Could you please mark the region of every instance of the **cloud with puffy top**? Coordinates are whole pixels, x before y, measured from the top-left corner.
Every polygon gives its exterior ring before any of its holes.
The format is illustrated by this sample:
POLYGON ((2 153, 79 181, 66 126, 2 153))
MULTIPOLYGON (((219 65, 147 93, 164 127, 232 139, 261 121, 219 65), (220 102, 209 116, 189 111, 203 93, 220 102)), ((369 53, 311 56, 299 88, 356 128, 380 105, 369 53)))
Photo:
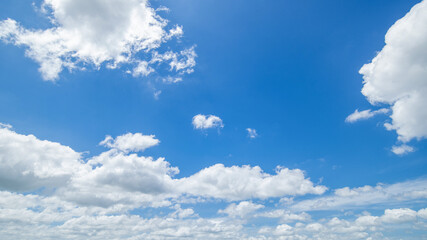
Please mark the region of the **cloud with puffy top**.
POLYGON ((264 207, 264 205, 260 204, 256 204, 249 201, 243 201, 237 204, 233 203, 228 206, 224 209, 221 209, 217 212, 220 213, 226 214, 231 217, 242 217, 242 218, 246 217, 259 209, 265 208, 264 207))
POLYGON ((130 206, 135 207, 139 205, 154 206, 170 204, 167 199, 175 199, 184 195, 205 198, 221 199, 226 201, 255 199, 312 194, 321 194, 326 191, 326 186, 316 185, 299 169, 291 169, 278 167, 275 174, 267 174, 258 166, 235 166, 227 167, 222 164, 215 164, 187 177, 177 178, 173 177, 179 173, 179 169, 170 165, 165 159, 140 156, 133 152, 140 152, 161 142, 152 135, 144 135, 140 133, 128 133, 114 138, 107 136, 101 144, 112 149, 83 161, 81 154, 66 146, 53 142, 38 139, 32 135, 25 135, 19 134, 6 127, 0 127, 0 189, 17 190, 36 190, 42 187, 55 188, 57 196, 62 199, 86 205, 113 206, 126 203, 130 206))
POLYGON ((123 66, 134 70, 129 71, 134 77, 145 77, 154 73, 156 68, 165 65, 168 71, 179 76, 193 72, 196 54, 194 50, 194 46, 180 51, 169 51, 165 53, 160 53, 156 50, 165 43, 175 38, 180 38, 183 34, 183 27, 177 25, 170 27, 167 20, 159 16, 156 11, 152 8, 147 0, 112 0, 108 1, 96 0, 43 0, 41 11, 51 20, 52 28, 34 30, 25 28, 15 20, 11 19, 0 21, 0 39, 7 43, 25 47, 27 56, 35 61, 40 65, 39 70, 44 80, 55 81, 59 78, 59 74, 66 68, 70 71, 81 70, 91 67, 98 69, 103 66, 113 69, 123 66))
POLYGON ((157 139, 155 139, 155 135, 144 135, 140 133, 131 134, 133 133, 129 133, 116 137, 115 139, 108 135, 106 137, 104 140, 100 142, 100 145, 110 148, 115 149, 126 152, 138 152, 143 151, 148 148, 158 145, 161 142, 157 139))
POLYGON ((423 231, 427 230, 427 209, 399 208, 386 208, 395 204, 424 203, 427 195, 425 178, 388 185, 367 186, 353 188, 345 187, 337 189, 327 196, 321 196, 328 190, 325 186, 314 184, 302 170, 278 167, 273 175, 265 172, 258 166, 226 166, 219 164, 207 167, 186 177, 175 177, 180 171, 163 158, 142 157, 136 153, 160 143, 153 135, 127 133, 116 138, 108 137, 101 143, 111 149, 86 159, 70 147, 54 142, 39 139, 35 136, 16 133, 10 125, 2 124, 0 129, 0 218, 3 224, 0 233, 2 239, 14 239, 18 236, 30 239, 60 238, 66 236, 72 239, 80 239, 83 234, 94 239, 128 239, 130 235, 136 239, 162 239, 166 237, 173 239, 246 239, 248 235, 260 239, 272 239, 296 236, 301 239, 310 239, 320 235, 322 239, 359 239, 385 235, 392 231, 406 231, 416 225, 423 231), (311 211, 353 209, 364 209, 370 206, 385 206, 383 215, 370 215, 368 211, 351 216, 316 219, 311 211), (191 207, 182 208, 180 203, 193 204, 208 204, 213 200, 228 204, 215 212, 219 216, 202 217, 191 207), (143 209, 160 207, 166 211, 164 216, 152 216, 133 213, 143 209), (269 218, 269 225, 258 224, 248 227, 249 221, 269 218), (285 207, 279 203, 280 199, 295 199, 285 207))
MULTIPOLYGON (((420 140, 427 137, 427 33, 427 1, 422 1, 416 5, 402 18, 395 23, 388 31, 385 37, 385 46, 370 63, 364 65, 360 70, 364 80, 363 84, 362 93, 369 101, 372 105, 385 104, 389 105, 392 112, 390 117, 391 121, 385 124, 386 130, 395 131, 398 135, 398 139, 403 145, 394 147, 393 152, 397 154, 409 153, 414 149, 404 144, 414 139, 420 140)), ((359 112, 349 118, 350 121, 365 118, 371 116, 373 112, 359 112)))
POLYGON ((197 114, 199 115, 195 115, 192 120, 193 127, 196 129, 200 129, 219 128, 223 128, 224 126, 222 119, 217 116, 213 115, 209 115, 197 114))

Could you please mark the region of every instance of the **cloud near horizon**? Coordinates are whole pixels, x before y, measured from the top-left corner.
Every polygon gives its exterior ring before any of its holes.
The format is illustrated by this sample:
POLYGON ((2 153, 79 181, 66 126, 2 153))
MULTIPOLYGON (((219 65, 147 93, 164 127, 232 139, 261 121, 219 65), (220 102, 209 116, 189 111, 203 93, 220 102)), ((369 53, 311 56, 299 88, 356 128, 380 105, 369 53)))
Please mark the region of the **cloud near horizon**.
POLYGON ((67 199, 83 199, 90 205, 111 206, 125 202, 137 202, 162 201, 171 198, 177 198, 183 195, 229 200, 262 199, 275 197, 311 194, 321 194, 326 191, 326 187, 314 185, 301 170, 278 167, 274 175, 266 173, 258 166, 235 166, 227 167, 222 164, 217 164, 206 168, 190 176, 181 178, 173 178, 179 171, 178 167, 173 167, 163 158, 154 159, 150 157, 139 156, 134 153, 158 145, 159 141, 152 135, 134 134, 128 133, 114 139, 109 136, 100 143, 112 149, 84 160, 80 153, 58 143, 38 139, 32 135, 21 135, 8 128, 0 128, 0 168, 3 172, 0 183, 0 188, 15 191, 20 189, 31 190, 54 186, 59 194, 67 199))
POLYGON ((359 236, 373 236, 379 234, 391 224, 408 223, 425 224, 426 209, 386 209, 383 216, 356 216, 355 220, 333 218, 328 220, 316 220, 307 212, 324 209, 349 209, 377 204, 390 204, 425 199, 426 194, 425 179, 388 185, 368 186, 351 189, 347 187, 335 190, 333 195, 304 200, 288 201, 289 207, 284 209, 280 203, 273 208, 267 203, 282 198, 308 197, 325 194, 327 187, 315 184, 308 179, 302 170, 277 167, 275 175, 266 173, 258 166, 235 166, 227 167, 222 164, 213 165, 187 177, 175 178, 180 171, 164 159, 141 156, 134 153, 156 145, 160 142, 151 135, 127 133, 114 139, 108 136, 101 144, 111 148, 101 154, 84 159, 81 154, 66 146, 46 140, 41 140, 32 135, 24 135, 14 132, 9 124, 1 124, 0 132, 0 218, 3 223, 0 236, 16 236, 16 226, 27 228, 22 237, 35 239, 54 238, 66 234, 72 239, 79 239, 82 234, 89 234, 91 239, 102 239, 106 237, 117 239, 125 238, 130 234, 138 239, 189 238, 195 239, 202 238, 210 239, 227 238, 250 239, 254 236, 261 238, 285 238, 289 236, 299 236, 307 238, 327 239, 349 231, 348 239, 355 239, 359 236), (217 216, 201 217, 191 208, 191 204, 203 204, 207 201, 231 202, 226 208, 217 210, 217 216), (257 232, 249 236, 244 227, 247 222, 259 218, 269 218, 279 222, 276 226, 259 226, 257 232), (143 217, 132 212, 149 208, 169 208, 165 216, 143 217), (349 228, 356 223, 357 229, 349 228), (376 230, 372 227, 381 227, 376 230))

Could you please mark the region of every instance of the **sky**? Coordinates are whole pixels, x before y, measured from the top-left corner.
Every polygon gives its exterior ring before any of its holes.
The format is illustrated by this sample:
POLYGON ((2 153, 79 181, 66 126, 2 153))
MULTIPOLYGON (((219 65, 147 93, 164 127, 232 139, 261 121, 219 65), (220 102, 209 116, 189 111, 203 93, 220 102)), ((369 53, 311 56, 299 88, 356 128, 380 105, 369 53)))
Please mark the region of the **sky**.
POLYGON ((238 0, 231 1, 195 0, 52 0, 22 1, 2 0, 0 7, 0 239, 9 239, 367 239, 427 239, 427 1, 414 0, 282 1, 238 0))

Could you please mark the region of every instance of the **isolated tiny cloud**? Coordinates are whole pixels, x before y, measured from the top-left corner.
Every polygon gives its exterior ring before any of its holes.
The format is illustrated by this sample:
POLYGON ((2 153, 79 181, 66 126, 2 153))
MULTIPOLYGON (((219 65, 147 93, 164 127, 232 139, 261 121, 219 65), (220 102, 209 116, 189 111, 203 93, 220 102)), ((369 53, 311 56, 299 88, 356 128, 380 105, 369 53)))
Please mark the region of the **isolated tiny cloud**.
MULTIPOLYGON (((364 85, 362 89, 362 93, 373 105, 380 104, 389 104, 392 111, 391 117, 391 123, 385 123, 386 130, 392 130, 397 132, 399 142, 406 143, 414 139, 420 140, 427 137, 427 36, 427 1, 423 1, 413 7, 408 14, 396 22, 388 31, 385 37, 385 41, 386 45, 370 63, 363 66, 360 70, 364 80, 364 85)), ((361 112, 349 120, 355 119, 363 113, 365 116, 369 116, 369 112, 361 112)), ((400 149, 395 149, 395 153, 401 153, 400 149)), ((404 152, 409 152, 408 149, 404 152)))
POLYGON ((248 128, 246 129, 248 133, 248 137, 252 139, 256 138, 257 137, 258 137, 257 131, 256 130, 251 128, 248 128))
POLYGON ((222 119, 217 116, 213 115, 205 115, 199 114, 195 116, 194 116, 192 120, 192 123, 195 129, 201 129, 218 128, 222 128, 224 127, 222 119))
POLYGON ((122 66, 133 69, 132 75, 136 77, 152 74, 160 65, 165 64, 170 72, 181 75, 193 72, 196 54, 193 47, 178 52, 170 51, 161 54, 155 50, 172 39, 179 38, 183 35, 183 27, 179 26, 168 27, 168 20, 160 17, 154 9, 150 7, 148 0, 114 0, 110 1, 96 0, 43 0, 41 11, 51 20, 52 28, 34 30, 25 28, 13 19, 0 20, 0 39, 7 43, 26 47, 26 55, 41 65, 39 70, 44 80, 53 81, 57 80, 64 69, 73 70, 81 70, 91 65, 98 70, 103 64, 108 68, 118 68, 122 66))

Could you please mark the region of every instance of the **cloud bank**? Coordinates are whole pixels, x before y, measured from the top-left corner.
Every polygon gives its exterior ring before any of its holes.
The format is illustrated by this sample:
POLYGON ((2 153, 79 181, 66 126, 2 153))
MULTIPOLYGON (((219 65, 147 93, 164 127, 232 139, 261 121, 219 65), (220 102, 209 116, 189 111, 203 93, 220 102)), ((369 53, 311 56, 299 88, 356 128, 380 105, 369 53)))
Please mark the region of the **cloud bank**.
POLYGON ((0 191, 0 238, 5 239, 57 239, 65 236, 69 239, 183 239, 331 239, 338 238, 355 239, 371 237, 377 239, 385 236, 392 230, 406 231, 415 224, 422 231, 427 229, 427 209, 391 208, 396 204, 400 205, 426 199, 426 181, 422 179, 388 185, 367 186, 351 189, 347 187, 336 189, 332 195, 313 197, 324 194, 327 188, 313 183, 300 169, 277 168, 274 174, 265 173, 259 166, 226 166, 218 163, 186 177, 176 177, 180 170, 164 159, 141 156, 136 153, 159 144, 155 136, 129 133, 113 138, 109 136, 100 143, 109 149, 98 155, 86 158, 81 154, 62 144, 40 139, 32 135, 24 135, 14 132, 10 125, 2 124, 0 128, 0 191), (383 215, 373 216, 366 212, 327 219, 313 217, 310 212, 323 210, 364 209, 376 204, 387 207, 383 215), (200 217, 192 205, 213 203, 222 202, 229 204, 209 217, 200 217), (258 220, 267 218, 274 222, 266 226, 258 220), (149 214, 149 209, 159 209, 154 216, 149 214), (285 201, 289 207, 282 207, 285 201), (246 227, 256 222, 256 226, 246 227), (299 195, 303 199, 295 200, 299 195))
POLYGON ((21 135, 8 128, 0 128, 0 168, 2 172, 0 188, 10 190, 36 190, 42 187, 55 187, 57 196, 90 205, 109 206, 128 203, 133 204, 148 202, 164 203, 171 198, 177 198, 183 195, 228 200, 242 200, 256 198, 262 199, 290 195, 321 194, 327 189, 323 186, 316 186, 298 169, 277 168, 276 174, 265 173, 259 166, 236 166, 226 167, 222 164, 217 164, 206 168, 190 176, 181 178, 173 178, 179 171, 178 167, 173 167, 163 158, 154 159, 150 157, 139 156, 133 152, 143 151, 160 143, 153 135, 134 134, 128 133, 113 139, 109 135, 101 144, 111 149, 100 154, 82 161, 81 154, 66 146, 45 140, 40 140, 32 135, 21 135))

